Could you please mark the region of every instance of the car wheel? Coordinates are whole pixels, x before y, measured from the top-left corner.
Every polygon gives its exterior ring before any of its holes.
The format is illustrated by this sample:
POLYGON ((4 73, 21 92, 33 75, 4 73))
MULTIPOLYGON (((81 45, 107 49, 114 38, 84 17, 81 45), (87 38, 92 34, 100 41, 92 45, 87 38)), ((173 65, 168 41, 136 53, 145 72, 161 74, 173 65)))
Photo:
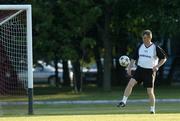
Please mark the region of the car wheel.
MULTIPOLYGON (((51 86, 56 86, 56 77, 54 76, 50 76, 52 77, 49 77, 48 81, 51 86)), ((59 80, 59 84, 61 84, 61 80, 62 79, 58 78, 59 80)), ((58 84, 58 86, 59 86, 59 85, 58 84)))
POLYGON ((56 80, 55 76, 50 76, 52 77, 49 77, 48 81, 51 86, 56 86, 56 80))

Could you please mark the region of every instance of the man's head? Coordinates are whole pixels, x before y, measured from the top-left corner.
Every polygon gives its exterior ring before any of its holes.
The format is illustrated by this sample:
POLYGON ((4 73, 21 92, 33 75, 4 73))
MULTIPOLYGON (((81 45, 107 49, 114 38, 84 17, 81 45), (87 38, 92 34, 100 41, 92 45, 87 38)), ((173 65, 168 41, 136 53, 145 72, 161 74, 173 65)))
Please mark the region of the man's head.
POLYGON ((144 30, 142 34, 143 42, 145 43, 147 43, 151 42, 152 38, 152 32, 149 30, 144 30))

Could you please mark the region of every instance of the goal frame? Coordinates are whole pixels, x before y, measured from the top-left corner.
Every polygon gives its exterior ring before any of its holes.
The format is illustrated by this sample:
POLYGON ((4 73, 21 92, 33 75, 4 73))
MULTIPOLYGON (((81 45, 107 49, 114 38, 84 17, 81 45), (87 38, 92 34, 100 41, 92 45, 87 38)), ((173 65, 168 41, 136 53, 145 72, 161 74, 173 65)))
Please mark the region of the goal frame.
POLYGON ((28 57, 27 55, 28 71, 28 79, 27 77, 28 81, 28 114, 33 114, 33 77, 32 64, 33 66, 32 61, 33 61, 32 44, 32 10, 31 5, 0 5, 0 10, 25 10, 26 12, 26 20, 27 28, 26 26, 27 36, 26 34, 27 42, 27 53, 28 57))

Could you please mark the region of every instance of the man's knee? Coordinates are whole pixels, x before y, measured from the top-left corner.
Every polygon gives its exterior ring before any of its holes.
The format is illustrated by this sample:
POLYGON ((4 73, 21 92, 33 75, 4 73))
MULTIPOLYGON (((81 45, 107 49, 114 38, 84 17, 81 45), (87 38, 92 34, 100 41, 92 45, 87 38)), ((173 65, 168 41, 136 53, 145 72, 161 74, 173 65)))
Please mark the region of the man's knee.
POLYGON ((129 87, 134 87, 137 83, 137 81, 135 79, 131 78, 128 84, 129 87))
POLYGON ((154 91, 153 88, 147 88, 147 94, 151 96, 152 95, 154 95, 154 91))

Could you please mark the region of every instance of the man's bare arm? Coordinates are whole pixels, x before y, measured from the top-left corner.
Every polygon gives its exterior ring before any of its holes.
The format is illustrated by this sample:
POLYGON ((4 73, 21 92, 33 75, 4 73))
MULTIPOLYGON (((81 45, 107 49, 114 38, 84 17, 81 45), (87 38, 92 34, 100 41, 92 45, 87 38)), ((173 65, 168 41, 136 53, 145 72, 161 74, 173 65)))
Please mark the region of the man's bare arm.
POLYGON ((165 63, 167 59, 165 58, 166 59, 161 59, 158 64, 158 66, 157 64, 154 68, 153 66, 153 71, 158 71, 161 66, 165 63))

